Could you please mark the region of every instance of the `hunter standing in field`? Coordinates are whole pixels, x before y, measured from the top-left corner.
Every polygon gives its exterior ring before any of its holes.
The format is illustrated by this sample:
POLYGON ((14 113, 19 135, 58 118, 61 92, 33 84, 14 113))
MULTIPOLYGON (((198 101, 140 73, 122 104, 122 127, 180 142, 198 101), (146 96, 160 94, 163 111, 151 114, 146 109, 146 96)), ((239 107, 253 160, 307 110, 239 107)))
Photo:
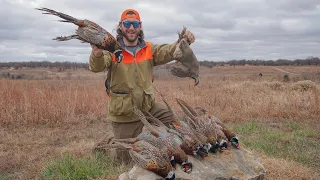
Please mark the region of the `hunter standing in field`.
MULTIPOLYGON (((98 48, 92 44, 92 52, 90 56, 90 70, 93 72, 100 72, 108 69, 107 87, 110 98, 108 106, 108 119, 111 121, 113 132, 108 135, 106 139, 99 143, 110 143, 113 136, 116 138, 129 138, 136 137, 142 131, 143 125, 138 118, 133 115, 132 108, 135 104, 141 111, 149 111, 152 115, 160 120, 167 125, 173 120, 173 116, 166 106, 159 103, 155 102, 154 91, 152 84, 153 70, 154 66, 165 64, 174 60, 173 54, 176 48, 177 42, 170 44, 153 44, 144 40, 142 25, 139 13, 135 10, 131 9, 127 9, 122 13, 117 30, 117 40, 124 49, 122 62, 116 67, 116 59, 112 53, 98 48)), ((116 159, 120 162, 126 163, 130 161, 130 157, 127 150, 118 149, 116 152, 116 159)), ((191 45, 195 40, 194 34, 187 30, 185 34, 187 40, 191 45)))

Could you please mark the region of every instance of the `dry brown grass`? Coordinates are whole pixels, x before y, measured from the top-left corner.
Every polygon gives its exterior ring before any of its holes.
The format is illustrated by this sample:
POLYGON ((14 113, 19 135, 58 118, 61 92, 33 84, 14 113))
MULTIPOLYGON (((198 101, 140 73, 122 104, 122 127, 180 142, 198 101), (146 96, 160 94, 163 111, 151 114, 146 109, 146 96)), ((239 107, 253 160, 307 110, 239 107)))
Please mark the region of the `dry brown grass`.
MULTIPOLYGON (((0 132, 0 172, 13 176, 18 179, 31 179, 37 177, 43 165, 49 158, 60 156, 65 152, 71 152, 79 156, 85 156, 90 152, 93 145, 110 128, 109 123, 106 119, 106 111, 108 100, 104 87, 103 73, 97 74, 85 72, 82 73, 88 75, 90 80, 80 80, 76 76, 70 80, 0 80, 0 103, 1 107, 0 132)), ((320 104, 319 100, 320 92, 319 78, 320 67, 286 67, 282 69, 299 75, 289 75, 292 81, 286 83, 282 82, 285 73, 271 67, 261 67, 246 66, 242 67, 228 67, 202 68, 200 85, 193 87, 193 80, 174 78, 168 75, 156 79, 154 85, 165 97, 174 110, 181 111, 173 99, 181 98, 191 105, 203 107, 223 120, 229 123, 233 122, 238 123, 252 119, 271 123, 285 119, 298 122, 302 122, 319 132, 320 127, 317 122, 320 117, 320 104), (257 75, 261 72, 263 75, 262 79, 257 75), (302 81, 309 77, 311 81, 302 81)), ((310 179, 312 173, 311 169, 282 160, 269 158, 262 159, 267 169, 269 179, 277 179, 279 175, 291 178, 298 177, 298 179, 310 179), (296 170, 291 169, 293 164, 296 170)), ((155 94, 157 101, 161 100, 159 94, 155 94)))
POLYGON ((252 151, 257 155, 258 155, 261 162, 267 170, 266 175, 266 180, 284 180, 282 179, 291 180, 298 180, 296 179, 303 180, 317 180, 320 176, 320 172, 317 172, 298 163, 293 161, 290 161, 279 158, 272 158, 260 153, 253 150, 250 151, 252 151))
POLYGON ((86 117, 73 122, 47 125, 37 125, 35 124, 31 126, 19 125, 12 125, 9 127, 0 127, 0 178, 2 174, 12 176, 16 179, 35 179, 43 169, 45 164, 54 157, 62 157, 65 153, 70 152, 77 157, 87 157, 92 151, 94 143, 99 139, 104 136, 104 133, 110 130, 110 125, 108 121, 96 119, 95 117, 86 117))
POLYGON ((316 172, 310 169, 305 167, 298 163, 281 159, 277 158, 273 158, 267 157, 264 156, 261 160, 267 170, 267 174, 266 179, 275 180, 284 180, 282 179, 291 180, 298 180, 296 179, 303 180, 317 180, 320 176, 319 172, 316 172))
POLYGON ((303 121, 306 119, 315 119, 320 116, 319 106, 319 101, 318 99, 320 94, 319 90, 320 88, 319 84, 311 83, 308 81, 301 81, 294 83, 283 83, 279 81, 243 81, 221 80, 217 80, 206 78, 204 78, 199 86, 194 88, 191 81, 180 81, 174 80, 158 81, 155 85, 156 88, 163 93, 174 108, 175 109, 179 110, 178 106, 175 102, 174 98, 179 98, 184 99, 187 103, 207 109, 210 112, 218 116, 226 121, 242 121, 250 119, 289 119, 297 121, 303 121))
POLYGON ((19 80, 15 81, 9 80, 1 80, 0 83, 1 89, 0 94, 2 98, 0 99, 1 109, 1 118, 0 122, 2 125, 11 124, 28 124, 26 125, 34 124, 59 123, 77 121, 80 117, 92 116, 101 117, 105 115, 106 111, 105 110, 106 102, 101 99, 107 99, 106 93, 103 90, 103 81, 75 80, 19 80))

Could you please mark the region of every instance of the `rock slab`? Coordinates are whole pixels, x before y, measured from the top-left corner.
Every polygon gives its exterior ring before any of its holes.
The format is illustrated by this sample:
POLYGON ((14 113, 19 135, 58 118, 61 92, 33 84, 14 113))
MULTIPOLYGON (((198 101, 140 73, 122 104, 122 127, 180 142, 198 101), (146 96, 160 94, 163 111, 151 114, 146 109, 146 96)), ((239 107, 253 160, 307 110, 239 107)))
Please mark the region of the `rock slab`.
MULTIPOLYGON (((175 172, 176 180, 230 180, 228 179, 237 180, 264 180, 266 173, 264 166, 260 163, 259 158, 249 151, 243 148, 237 149, 231 147, 230 149, 222 152, 218 152, 214 154, 210 152, 209 156, 204 159, 200 159, 190 156, 189 155, 189 160, 193 165, 193 171, 189 174, 182 171, 181 166, 177 165, 175 172)), ((144 169, 136 165, 128 172, 124 173, 119 176, 119 180, 162 180, 165 179, 159 176, 154 173, 144 169)))

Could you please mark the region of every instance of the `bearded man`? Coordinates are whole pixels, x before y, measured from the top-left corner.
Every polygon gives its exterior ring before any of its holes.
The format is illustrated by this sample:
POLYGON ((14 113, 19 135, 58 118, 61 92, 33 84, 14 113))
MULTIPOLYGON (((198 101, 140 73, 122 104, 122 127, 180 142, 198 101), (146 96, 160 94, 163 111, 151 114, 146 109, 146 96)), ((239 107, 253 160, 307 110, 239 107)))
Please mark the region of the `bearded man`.
MULTIPOLYGON (((144 34, 142 28, 142 24, 139 13, 133 9, 127 9, 122 13, 117 30, 117 40, 123 48, 122 52, 123 56, 121 63, 117 64, 117 61, 113 53, 98 48, 92 44, 92 52, 89 59, 89 69, 93 72, 101 72, 107 69, 108 75, 106 83, 107 91, 110 97, 108 105, 108 118, 111 122, 112 126, 112 135, 107 135, 108 138, 103 140, 103 143, 110 143, 112 137, 119 139, 136 137, 142 131, 143 123, 133 113, 133 106, 137 106, 141 111, 147 111, 166 125, 174 120, 173 115, 165 105, 155 102, 154 91, 152 84, 153 80, 153 72, 154 66, 165 64, 174 60, 173 54, 177 45, 177 41, 170 44, 154 44, 144 40, 144 34)), ((123 163, 130 161, 130 157, 127 150, 116 149, 116 160, 123 163)), ((187 29, 184 35, 190 44, 195 41, 194 35, 187 29)))

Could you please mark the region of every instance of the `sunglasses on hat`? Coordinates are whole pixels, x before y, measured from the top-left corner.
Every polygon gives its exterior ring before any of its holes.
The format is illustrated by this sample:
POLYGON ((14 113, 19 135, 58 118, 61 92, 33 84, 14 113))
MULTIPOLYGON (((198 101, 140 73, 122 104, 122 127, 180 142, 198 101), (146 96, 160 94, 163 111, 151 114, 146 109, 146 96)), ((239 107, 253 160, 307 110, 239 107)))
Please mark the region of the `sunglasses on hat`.
POLYGON ((136 21, 131 22, 129 21, 124 21, 123 24, 125 28, 130 28, 131 24, 132 24, 134 28, 138 28, 140 24, 140 22, 136 21))

